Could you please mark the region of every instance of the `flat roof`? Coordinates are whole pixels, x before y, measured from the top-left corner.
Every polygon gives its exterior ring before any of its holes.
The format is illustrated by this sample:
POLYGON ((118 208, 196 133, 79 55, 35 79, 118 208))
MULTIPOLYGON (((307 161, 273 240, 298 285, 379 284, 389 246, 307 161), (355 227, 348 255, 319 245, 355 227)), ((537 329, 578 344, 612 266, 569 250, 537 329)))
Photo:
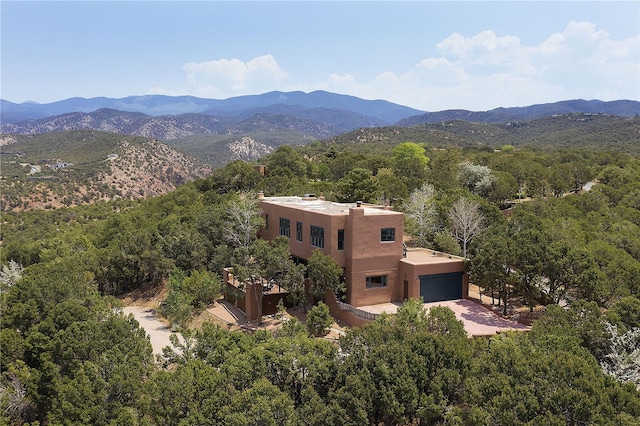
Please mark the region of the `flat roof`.
POLYGON ((284 196, 279 197, 264 197, 258 201, 295 209, 309 211, 316 211, 324 214, 343 215, 348 215, 351 208, 363 208, 365 215, 376 215, 403 214, 385 206, 361 203, 361 207, 357 207, 357 203, 341 203, 328 201, 314 197, 284 196))
POLYGON ((401 261, 407 263, 415 265, 428 264, 458 263, 464 261, 462 257, 424 248, 407 248, 406 257, 401 259, 401 261))

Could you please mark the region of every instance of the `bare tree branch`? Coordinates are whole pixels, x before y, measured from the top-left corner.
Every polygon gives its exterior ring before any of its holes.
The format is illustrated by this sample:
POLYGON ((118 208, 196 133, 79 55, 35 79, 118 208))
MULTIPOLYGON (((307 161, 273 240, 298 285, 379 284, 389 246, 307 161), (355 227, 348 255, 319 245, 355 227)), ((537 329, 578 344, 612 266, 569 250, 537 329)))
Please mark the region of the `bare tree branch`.
POLYGON ((461 197, 452 207, 448 213, 448 217, 451 222, 451 235, 463 244, 463 257, 467 257, 467 243, 484 228, 484 215, 480 212, 478 203, 461 197))

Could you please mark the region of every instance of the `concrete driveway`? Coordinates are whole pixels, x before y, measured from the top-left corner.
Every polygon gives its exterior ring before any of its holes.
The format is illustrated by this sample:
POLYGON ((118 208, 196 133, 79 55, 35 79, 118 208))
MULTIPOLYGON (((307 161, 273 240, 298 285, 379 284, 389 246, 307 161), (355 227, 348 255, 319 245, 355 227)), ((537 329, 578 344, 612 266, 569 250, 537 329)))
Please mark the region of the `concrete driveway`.
POLYGON ((427 309, 433 306, 445 306, 450 308, 455 314, 457 319, 463 322, 465 330, 469 336, 489 336, 498 333, 511 330, 525 331, 531 328, 512 320, 506 319, 481 304, 471 300, 465 299, 460 300, 435 302, 424 304, 427 309))
MULTIPOLYGON (((451 309, 454 313, 457 319, 463 322, 465 330, 469 336, 488 336, 505 331, 512 330, 527 331, 531 328, 515 321, 504 318, 482 304, 473 300, 465 299, 458 300, 444 301, 423 304, 426 310, 434 306, 445 306, 451 309)), ((395 314, 402 305, 401 303, 384 303, 386 304, 373 305, 361 307, 359 309, 370 313, 379 314, 383 312, 390 314, 395 314)))

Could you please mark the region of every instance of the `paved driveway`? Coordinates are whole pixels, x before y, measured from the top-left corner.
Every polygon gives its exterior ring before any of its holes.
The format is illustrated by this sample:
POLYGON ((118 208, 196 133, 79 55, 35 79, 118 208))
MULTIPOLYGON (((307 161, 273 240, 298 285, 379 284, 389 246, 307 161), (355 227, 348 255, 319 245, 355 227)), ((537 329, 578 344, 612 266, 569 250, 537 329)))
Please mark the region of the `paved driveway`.
POLYGON ((465 331, 471 336, 486 336, 510 330, 514 330, 525 331, 531 328, 512 320, 506 319, 479 303, 468 299, 460 299, 460 300, 426 303, 424 307, 428 308, 432 306, 447 306, 455 313, 456 317, 464 323, 465 331))
MULTIPOLYGON (((464 299, 445 301, 429 303, 424 304, 426 310, 433 306, 445 306, 450 308, 455 314, 457 319, 463 321, 465 330, 469 336, 489 336, 498 333, 510 330, 519 330, 521 331, 530 330, 530 328, 515 321, 504 318, 480 303, 472 300, 464 299)), ((358 308, 364 311, 376 314, 384 312, 391 314, 395 314, 402 305, 401 303, 384 303, 386 304, 372 305, 358 308)))

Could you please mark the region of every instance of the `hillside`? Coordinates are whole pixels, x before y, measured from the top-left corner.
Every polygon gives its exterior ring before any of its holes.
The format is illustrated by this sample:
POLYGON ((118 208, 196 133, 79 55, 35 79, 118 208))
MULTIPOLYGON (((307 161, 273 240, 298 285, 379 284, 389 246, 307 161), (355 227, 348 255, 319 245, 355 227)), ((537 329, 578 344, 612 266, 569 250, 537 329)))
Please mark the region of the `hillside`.
POLYGON ((71 206, 113 199, 137 199, 169 193, 179 185, 195 178, 207 176, 213 169, 209 166, 183 154, 165 144, 153 139, 85 130, 43 134, 32 136, 4 135, 0 141, 2 156, 0 188, 2 211, 60 207, 64 205, 71 206))
POLYGON ((524 122, 510 122, 498 124, 476 123, 461 121, 449 121, 436 124, 424 124, 411 127, 394 126, 374 129, 360 129, 325 140, 324 143, 352 144, 354 150, 362 149, 371 150, 373 145, 393 145, 407 141, 423 143, 436 148, 451 146, 486 146, 499 147, 505 145, 538 147, 573 148, 600 150, 611 150, 634 153, 640 152, 640 117, 625 118, 599 114, 562 114, 524 122))
POLYGON ((345 111, 341 112, 330 111, 308 110, 297 116, 293 114, 279 114, 252 111, 252 116, 232 118, 191 113, 175 116, 149 116, 141 113, 120 111, 114 109, 104 108, 90 113, 75 112, 34 120, 29 120, 18 123, 2 123, 0 127, 2 133, 23 135, 75 130, 93 130, 155 138, 165 141, 173 141, 196 136, 220 135, 227 139, 239 138, 246 136, 255 138, 259 134, 260 141, 273 147, 283 143, 295 145, 309 141, 327 138, 354 129, 353 125, 370 127, 381 124, 377 121, 366 119, 345 111), (277 135, 278 144, 269 141, 274 139, 273 133, 277 135), (329 122, 323 121, 329 115, 334 116, 329 122))
POLYGON ((409 127, 424 124, 432 124, 457 120, 481 123, 504 123, 512 121, 527 121, 562 114, 573 114, 580 113, 603 114, 625 117, 633 117, 640 114, 640 102, 627 100, 605 102, 597 100, 570 100, 551 103, 534 105, 523 107, 499 108, 487 111, 449 110, 434 112, 429 112, 399 120, 396 125, 404 127, 409 127))

